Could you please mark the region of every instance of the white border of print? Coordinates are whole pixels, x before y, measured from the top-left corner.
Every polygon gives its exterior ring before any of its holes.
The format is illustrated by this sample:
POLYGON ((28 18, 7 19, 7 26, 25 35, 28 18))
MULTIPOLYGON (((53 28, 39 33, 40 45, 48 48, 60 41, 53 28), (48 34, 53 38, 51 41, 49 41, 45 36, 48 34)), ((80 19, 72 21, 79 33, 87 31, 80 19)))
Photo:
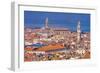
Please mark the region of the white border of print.
POLYGON ((12 52, 11 65, 11 69, 15 71, 20 70, 30 70, 34 69, 32 70, 43 69, 52 68, 52 69, 56 67, 58 68, 58 67, 62 68, 61 67, 67 68, 68 67, 87 66, 96 65, 97 59, 98 59, 96 54, 97 50, 95 45, 96 40, 96 36, 94 35, 96 31, 96 21, 95 23, 96 18, 95 14, 96 12, 95 8, 91 7, 87 8, 89 7, 80 6, 80 8, 76 6, 72 5, 74 6, 50 6, 40 5, 42 6, 38 5, 32 5, 32 3, 12 3, 12 47, 11 54, 12 52), (24 62, 24 10, 35 11, 40 11, 55 12, 63 12, 67 13, 65 12, 76 13, 90 13, 91 15, 91 59, 87 59, 75 60, 68 60, 51 61, 36 62, 24 62))

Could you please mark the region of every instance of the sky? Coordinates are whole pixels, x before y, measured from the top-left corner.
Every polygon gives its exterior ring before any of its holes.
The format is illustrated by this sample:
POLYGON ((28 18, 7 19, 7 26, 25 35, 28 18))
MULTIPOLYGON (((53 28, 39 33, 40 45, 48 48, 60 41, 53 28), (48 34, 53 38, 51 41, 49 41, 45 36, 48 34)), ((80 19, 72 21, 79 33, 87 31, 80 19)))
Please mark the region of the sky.
POLYGON ((37 27, 41 28, 44 27, 45 23, 45 20, 48 16, 48 23, 49 27, 59 27, 57 28, 61 27, 59 28, 63 27, 61 28, 67 28, 72 31, 76 31, 78 21, 82 22, 81 23, 81 31, 84 32, 90 32, 90 14, 78 13, 68 13, 54 12, 47 12, 33 11, 24 11, 24 25, 25 27, 29 27, 33 28, 37 27))

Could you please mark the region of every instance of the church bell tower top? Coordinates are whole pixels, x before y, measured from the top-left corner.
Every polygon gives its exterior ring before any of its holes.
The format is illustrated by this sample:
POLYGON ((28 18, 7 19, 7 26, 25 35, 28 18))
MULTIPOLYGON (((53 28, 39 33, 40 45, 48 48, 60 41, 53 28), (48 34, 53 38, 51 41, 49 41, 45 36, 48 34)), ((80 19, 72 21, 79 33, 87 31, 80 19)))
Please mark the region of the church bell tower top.
POLYGON ((45 22, 45 28, 48 28, 48 17, 46 17, 45 22))

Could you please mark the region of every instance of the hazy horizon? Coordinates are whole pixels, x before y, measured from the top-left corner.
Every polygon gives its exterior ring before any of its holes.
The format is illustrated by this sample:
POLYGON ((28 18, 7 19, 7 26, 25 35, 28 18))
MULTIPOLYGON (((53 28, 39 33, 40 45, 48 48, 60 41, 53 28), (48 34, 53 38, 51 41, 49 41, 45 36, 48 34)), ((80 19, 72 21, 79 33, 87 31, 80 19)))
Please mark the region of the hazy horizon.
POLYGON ((44 27, 45 23, 45 20, 48 16, 48 23, 49 27, 54 27, 63 28, 67 28, 71 30, 72 31, 76 31, 78 21, 82 22, 81 23, 80 26, 81 24, 81 28, 82 32, 90 32, 90 14, 76 13, 68 13, 54 12, 47 12, 33 11, 24 11, 24 25, 25 27, 29 27, 33 28, 37 27, 41 28, 44 27))

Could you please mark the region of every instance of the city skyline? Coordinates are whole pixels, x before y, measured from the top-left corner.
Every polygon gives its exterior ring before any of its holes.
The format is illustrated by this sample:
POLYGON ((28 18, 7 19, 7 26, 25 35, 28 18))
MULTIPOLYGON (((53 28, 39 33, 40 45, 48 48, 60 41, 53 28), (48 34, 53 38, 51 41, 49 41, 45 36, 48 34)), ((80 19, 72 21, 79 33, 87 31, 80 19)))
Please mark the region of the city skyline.
POLYGON ((24 29, 25 27, 24 32, 25 30, 24 37, 24 61, 26 62, 39 61, 56 60, 80 59, 90 59, 90 52, 91 54, 90 47, 90 14, 86 14, 72 13, 68 13, 50 12, 43 12, 25 11, 24 16, 24 29))
POLYGON ((90 32, 90 14, 75 13, 68 13, 54 12, 47 12, 33 11, 24 11, 24 25, 25 27, 29 27, 33 28, 38 27, 40 28, 44 26, 45 22, 45 19, 48 18, 48 21, 49 27, 60 27, 61 28, 62 27, 67 28, 72 31, 76 31, 77 23, 79 20, 81 24, 81 28, 82 32, 90 32))

